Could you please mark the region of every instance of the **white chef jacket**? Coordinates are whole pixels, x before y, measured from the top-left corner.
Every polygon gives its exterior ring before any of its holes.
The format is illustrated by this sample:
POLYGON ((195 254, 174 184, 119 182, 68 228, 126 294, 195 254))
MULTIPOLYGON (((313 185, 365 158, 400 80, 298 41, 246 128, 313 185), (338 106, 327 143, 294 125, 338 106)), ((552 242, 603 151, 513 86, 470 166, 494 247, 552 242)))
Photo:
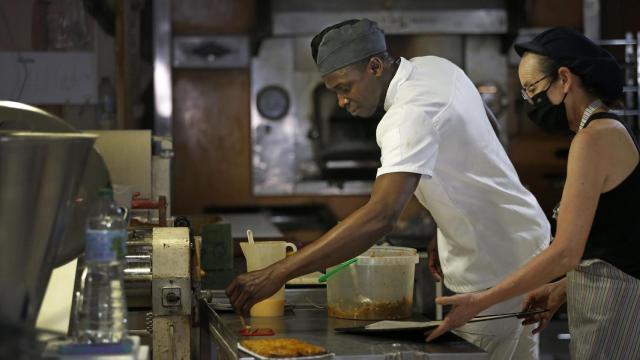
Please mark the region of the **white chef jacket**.
POLYGON ((446 286, 456 292, 470 292, 490 288, 548 245, 550 237, 550 226, 536 199, 520 182, 516 172, 494 132, 486 115, 481 98, 475 86, 461 69, 446 59, 433 56, 403 59, 388 88, 384 105, 386 112, 376 130, 377 142, 381 149, 381 165, 376 176, 396 172, 410 172, 422 175, 414 196, 430 211, 438 226, 438 249, 446 286))

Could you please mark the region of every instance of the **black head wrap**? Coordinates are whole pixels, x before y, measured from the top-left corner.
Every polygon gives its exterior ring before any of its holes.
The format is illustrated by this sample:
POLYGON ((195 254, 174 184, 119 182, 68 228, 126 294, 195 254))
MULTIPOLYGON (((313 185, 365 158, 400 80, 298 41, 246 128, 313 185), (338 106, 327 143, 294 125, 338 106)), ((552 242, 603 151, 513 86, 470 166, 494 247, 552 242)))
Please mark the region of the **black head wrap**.
POLYGON ((355 20, 350 20, 328 27, 314 37, 311 43, 313 57, 321 74, 324 76, 334 71, 364 59, 375 54, 381 53, 387 51, 384 33, 375 22, 367 19, 355 20))
POLYGON ((607 101, 613 101, 621 98, 624 84, 623 74, 617 60, 607 51, 580 33, 572 29, 561 27, 550 29, 539 34, 531 41, 514 45, 515 51, 521 56, 528 51, 551 58, 557 65, 566 67, 581 78, 583 83, 587 89, 592 89, 596 95, 607 101))

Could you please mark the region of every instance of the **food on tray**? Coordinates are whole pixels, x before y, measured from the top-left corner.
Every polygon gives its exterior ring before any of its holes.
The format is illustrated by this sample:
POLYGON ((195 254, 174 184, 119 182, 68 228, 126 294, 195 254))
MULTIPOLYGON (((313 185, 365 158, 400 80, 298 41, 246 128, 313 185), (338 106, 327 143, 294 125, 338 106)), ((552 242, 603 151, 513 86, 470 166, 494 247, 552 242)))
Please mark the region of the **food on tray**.
POLYGON ((328 315, 332 317, 348 319, 384 320, 401 319, 410 317, 412 308, 412 301, 405 298, 397 301, 375 302, 366 302, 345 304, 341 303, 328 306, 328 315))
POLYGON ((239 343, 247 349, 263 356, 270 357, 288 357, 309 356, 326 354, 327 352, 325 348, 296 339, 288 338, 278 338, 276 339, 267 339, 243 340, 239 343))

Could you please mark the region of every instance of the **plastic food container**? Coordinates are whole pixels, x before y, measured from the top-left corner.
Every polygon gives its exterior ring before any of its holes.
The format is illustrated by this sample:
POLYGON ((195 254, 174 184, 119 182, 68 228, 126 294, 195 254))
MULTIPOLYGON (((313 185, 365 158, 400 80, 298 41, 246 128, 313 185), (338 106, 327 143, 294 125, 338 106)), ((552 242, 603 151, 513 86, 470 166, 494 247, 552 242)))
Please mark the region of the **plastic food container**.
POLYGON ((403 247, 374 246, 364 253, 357 257, 358 261, 330 277, 327 281, 327 303, 329 316, 338 318, 371 320, 400 319, 410 317, 412 310, 415 266, 418 262, 419 258, 415 249, 403 247))

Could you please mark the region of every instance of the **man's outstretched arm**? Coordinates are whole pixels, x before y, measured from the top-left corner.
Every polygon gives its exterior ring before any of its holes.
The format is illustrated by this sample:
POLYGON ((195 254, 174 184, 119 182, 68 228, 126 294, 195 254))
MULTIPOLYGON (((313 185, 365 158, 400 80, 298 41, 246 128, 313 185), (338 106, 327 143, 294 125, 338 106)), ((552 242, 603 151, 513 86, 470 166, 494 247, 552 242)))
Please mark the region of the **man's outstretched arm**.
POLYGON ((393 226, 417 187, 421 176, 420 174, 402 172, 385 174, 377 177, 374 183, 370 200, 363 206, 357 210, 317 240, 306 246, 295 254, 264 269, 239 275, 225 291, 236 311, 246 314, 254 304, 274 294, 287 280, 315 271, 321 270, 347 260, 364 252, 383 236, 392 230, 393 226))

